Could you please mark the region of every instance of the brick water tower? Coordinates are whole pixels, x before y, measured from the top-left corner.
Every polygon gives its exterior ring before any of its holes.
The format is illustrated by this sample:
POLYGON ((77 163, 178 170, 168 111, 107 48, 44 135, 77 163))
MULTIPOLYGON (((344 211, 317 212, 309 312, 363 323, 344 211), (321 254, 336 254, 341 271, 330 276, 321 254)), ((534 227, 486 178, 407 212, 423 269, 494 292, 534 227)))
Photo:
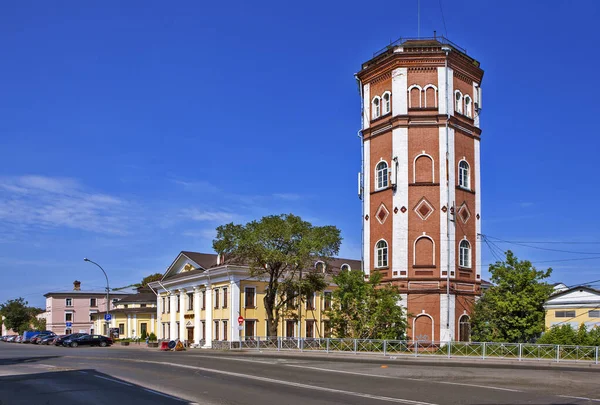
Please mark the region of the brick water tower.
POLYGON ((480 64, 463 49, 442 37, 399 40, 377 53, 363 65, 357 76, 362 98, 362 168, 359 191, 363 205, 363 269, 366 275, 375 272, 382 273, 384 281, 399 286, 408 315, 408 339, 430 341, 469 340, 469 321, 474 301, 481 291, 481 243, 479 237, 481 227, 480 135, 481 85, 483 74, 480 64))

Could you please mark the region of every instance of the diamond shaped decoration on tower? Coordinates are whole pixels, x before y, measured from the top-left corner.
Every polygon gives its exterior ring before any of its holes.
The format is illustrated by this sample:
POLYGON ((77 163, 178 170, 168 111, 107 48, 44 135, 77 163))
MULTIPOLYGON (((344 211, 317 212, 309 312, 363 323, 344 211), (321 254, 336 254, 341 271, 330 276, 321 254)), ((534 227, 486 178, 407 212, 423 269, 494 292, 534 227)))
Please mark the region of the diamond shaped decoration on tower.
POLYGON ((415 207, 414 210, 421 219, 426 220, 434 211, 434 209, 432 205, 423 197, 420 201, 415 207))
POLYGON ((378 221, 382 224, 384 223, 387 218, 389 214, 389 212, 388 210, 382 202, 376 213, 376 217, 378 221))
POLYGON ((462 222, 466 224, 470 218, 471 214, 467 206, 466 202, 462 202, 464 203, 459 207, 458 211, 458 215, 462 222))

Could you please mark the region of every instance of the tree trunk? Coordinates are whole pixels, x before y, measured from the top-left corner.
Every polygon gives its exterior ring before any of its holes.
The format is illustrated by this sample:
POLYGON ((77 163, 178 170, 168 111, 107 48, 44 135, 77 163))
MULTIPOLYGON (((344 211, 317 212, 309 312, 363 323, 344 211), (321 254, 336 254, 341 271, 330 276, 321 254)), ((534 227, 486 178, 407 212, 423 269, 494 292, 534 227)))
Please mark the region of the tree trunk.
POLYGON ((268 337, 277 337, 279 318, 275 305, 275 293, 272 297, 267 291, 264 298, 265 309, 267 317, 268 329, 268 337))

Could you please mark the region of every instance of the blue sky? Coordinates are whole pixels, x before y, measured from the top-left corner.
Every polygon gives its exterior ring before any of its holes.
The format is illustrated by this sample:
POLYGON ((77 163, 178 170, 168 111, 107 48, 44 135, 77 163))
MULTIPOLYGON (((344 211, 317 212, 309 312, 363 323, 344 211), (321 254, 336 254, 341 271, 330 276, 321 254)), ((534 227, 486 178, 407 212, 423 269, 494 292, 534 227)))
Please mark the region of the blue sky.
MULTIPOLYGON (((164 271, 180 250, 210 251, 215 226, 229 221, 243 222, 269 214, 292 212, 316 224, 337 224, 344 238, 341 256, 360 258, 360 203, 356 195, 356 174, 360 168, 360 102, 353 74, 379 49, 396 38, 417 35, 417 1, 381 1, 371 4, 348 2, 177 2, 140 1, 118 2, 16 2, 4 5, 0 18, 0 48, 3 54, 0 84, 0 301, 21 296, 40 306, 46 291, 71 289, 74 278, 82 281, 84 288, 102 289, 102 272, 82 260, 87 256, 104 265, 115 287, 139 281, 144 275, 164 271)), ((483 233, 503 240, 523 242, 539 249, 498 242, 500 249, 512 248, 518 256, 555 269, 552 279, 572 284, 600 279, 600 220, 594 209, 598 198, 598 130, 586 121, 599 112, 598 54, 595 28, 600 10, 598 1, 522 1, 482 2, 441 0, 448 37, 483 64, 482 163, 483 233), (565 241, 579 244, 536 243, 565 241)), ((421 35, 446 33, 438 0, 421 0, 421 35)), ((495 260, 487 246, 483 252, 484 265, 495 260)))

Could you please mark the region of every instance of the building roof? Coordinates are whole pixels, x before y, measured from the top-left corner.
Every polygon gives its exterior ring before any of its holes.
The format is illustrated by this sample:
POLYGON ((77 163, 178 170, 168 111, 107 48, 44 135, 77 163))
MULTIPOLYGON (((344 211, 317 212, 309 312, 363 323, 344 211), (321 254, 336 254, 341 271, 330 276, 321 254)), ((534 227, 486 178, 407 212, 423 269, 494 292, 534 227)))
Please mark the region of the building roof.
POLYGON ((126 303, 148 303, 148 302, 152 303, 156 302, 156 295, 152 292, 139 292, 141 293, 127 295, 121 298, 120 299, 117 304, 126 303))
POLYGON ((193 261, 200 265, 202 268, 207 269, 211 267, 216 266, 218 254, 206 253, 202 253, 187 251, 182 251, 181 254, 183 254, 193 261))
MULTIPOLYGON (((44 297, 49 297, 57 295, 66 296, 73 296, 77 295, 82 296, 106 296, 106 291, 95 291, 73 290, 69 290, 67 291, 61 291, 49 292, 44 295, 44 297)), ((129 292, 115 292, 111 291, 109 296, 113 297, 129 295, 129 292)))
MULTIPOLYGON (((141 314, 139 313, 148 314, 157 314, 157 307, 146 307, 144 308, 123 308, 111 309, 109 313, 112 315, 117 314, 141 314)), ((101 312, 94 312, 89 315, 102 316, 107 313, 105 310, 101 312)))

